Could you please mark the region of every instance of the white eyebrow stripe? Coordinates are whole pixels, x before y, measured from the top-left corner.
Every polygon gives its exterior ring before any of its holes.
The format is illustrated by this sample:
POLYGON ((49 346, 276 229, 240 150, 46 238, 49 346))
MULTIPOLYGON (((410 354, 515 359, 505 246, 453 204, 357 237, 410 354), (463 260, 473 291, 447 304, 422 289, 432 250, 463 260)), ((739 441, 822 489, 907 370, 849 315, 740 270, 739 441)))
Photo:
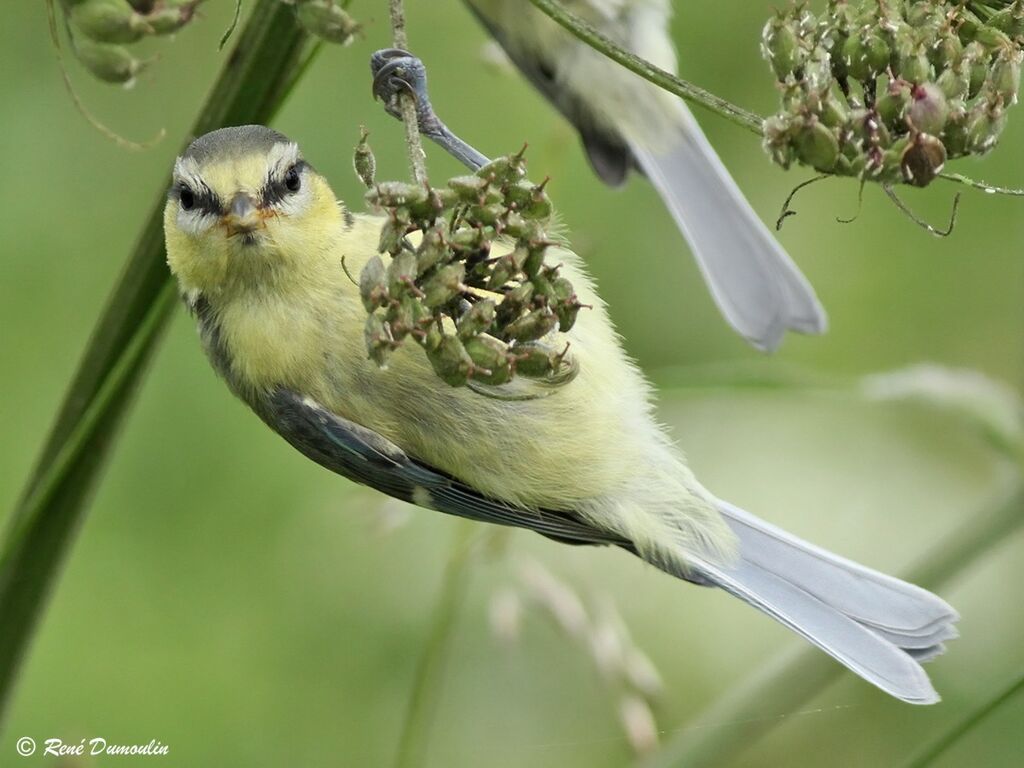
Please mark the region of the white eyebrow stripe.
POLYGON ((194 186, 199 185, 203 183, 200 175, 198 163, 192 158, 184 158, 178 157, 175 163, 174 170, 174 176, 183 181, 188 181, 194 186))
POLYGON ((292 142, 290 143, 280 143, 273 146, 268 154, 268 166, 271 170, 271 175, 278 175, 301 160, 301 154, 297 143, 292 142))

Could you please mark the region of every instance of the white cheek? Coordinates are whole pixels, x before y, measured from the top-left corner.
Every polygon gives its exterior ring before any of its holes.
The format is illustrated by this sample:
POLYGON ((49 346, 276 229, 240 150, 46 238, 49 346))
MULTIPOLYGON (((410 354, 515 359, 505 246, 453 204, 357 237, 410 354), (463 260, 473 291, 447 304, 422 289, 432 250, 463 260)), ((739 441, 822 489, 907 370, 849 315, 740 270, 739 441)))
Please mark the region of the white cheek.
POLYGON ((312 202, 313 197, 312 190, 309 185, 304 183, 300 188, 298 192, 290 194, 274 204, 274 209, 282 215, 289 216, 298 216, 308 210, 312 202))
POLYGON ((207 232, 216 222, 217 218, 215 215, 194 210, 192 211, 185 211, 179 207, 177 217, 177 222, 180 229, 187 234, 192 236, 197 237, 207 232))

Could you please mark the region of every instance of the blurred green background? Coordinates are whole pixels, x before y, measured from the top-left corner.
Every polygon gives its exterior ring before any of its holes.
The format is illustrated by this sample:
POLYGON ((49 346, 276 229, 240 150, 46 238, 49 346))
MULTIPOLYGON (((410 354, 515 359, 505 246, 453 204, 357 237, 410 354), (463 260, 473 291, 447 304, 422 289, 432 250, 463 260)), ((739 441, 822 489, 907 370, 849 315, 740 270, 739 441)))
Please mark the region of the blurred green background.
MULTIPOLYGON (((393 503, 317 468, 271 434, 215 379, 200 350, 191 321, 179 311, 149 374, 30 651, 0 744, 0 765, 56 765, 51 757, 18 758, 13 745, 20 736, 171 745, 163 764, 180 766, 389 765, 457 522, 417 509, 399 529, 382 535, 380 518, 393 503)), ((944 240, 925 234, 871 188, 856 223, 837 224, 857 210, 856 184, 832 179, 799 196, 780 239, 807 274, 831 315, 831 330, 825 338, 790 338, 770 361, 747 348, 720 320, 674 226, 649 186, 636 179, 622 191, 607 190, 590 174, 571 130, 520 80, 483 61, 484 34, 457 0, 409 1, 410 44, 429 66, 435 105, 451 126, 490 155, 530 144, 532 176, 552 175, 550 191, 602 289, 628 348, 660 387, 661 413, 705 484, 718 494, 825 546, 889 572, 901 572, 998 496, 1008 474, 982 439, 955 417, 905 405, 868 403, 831 389, 757 389, 727 386, 737 370, 760 375, 805 370, 816 380, 851 382, 863 374, 925 361, 975 369, 1019 387, 1024 380, 1024 201, 965 190, 955 234, 944 240)), ((164 126, 168 138, 149 152, 124 152, 84 123, 63 88, 41 3, 6 4, 0 32, 0 67, 3 71, 0 296, 4 444, 0 452, 0 515, 14 505, 92 326, 224 56, 216 48, 234 4, 219 0, 174 40, 151 47, 160 56, 131 92, 93 82, 72 62, 71 75, 88 107, 126 136, 144 138, 164 126)), ((474 566, 433 721, 428 766, 620 766, 633 759, 617 722, 616 702, 583 653, 540 616, 527 615, 522 636, 511 648, 492 637, 487 618, 492 593, 516 579, 518 557, 528 555, 583 592, 616 600, 638 646, 650 654, 666 685, 655 715, 667 741, 718 697, 800 640, 718 592, 682 586, 622 553, 563 547, 526 533, 514 533, 505 556, 483 556, 474 566)), ((762 718, 777 721, 769 736, 729 760, 734 766, 894 766, 990 695, 1024 666, 1023 543, 1018 533, 943 592, 963 612, 962 639, 928 669, 945 702, 926 710, 895 702, 849 673, 798 714, 758 701, 762 718)), ((289 101, 276 124, 357 208, 361 193, 350 162, 360 123, 370 128, 382 178, 406 175, 400 128, 370 98, 367 56, 390 42, 384 1, 355 0, 351 9, 366 25, 365 37, 347 49, 327 48, 289 101)), ((775 107, 775 92, 756 45, 770 3, 723 0, 680 5, 673 27, 685 77, 763 115, 775 107)), ((749 133, 696 110, 706 131, 759 213, 772 222, 789 190, 808 175, 774 168, 749 133)), ((1011 767, 1024 764, 1024 699, 1017 697, 938 764, 1011 767)), ((989 158, 954 168, 994 183, 1024 184, 1024 115, 1014 112, 1001 145, 989 158)), ((943 223, 957 188, 940 182, 904 197, 922 216, 943 223)), ((430 150, 433 178, 456 174, 454 162, 430 150)), ((123 758, 108 763, 148 766, 159 758, 123 758)))

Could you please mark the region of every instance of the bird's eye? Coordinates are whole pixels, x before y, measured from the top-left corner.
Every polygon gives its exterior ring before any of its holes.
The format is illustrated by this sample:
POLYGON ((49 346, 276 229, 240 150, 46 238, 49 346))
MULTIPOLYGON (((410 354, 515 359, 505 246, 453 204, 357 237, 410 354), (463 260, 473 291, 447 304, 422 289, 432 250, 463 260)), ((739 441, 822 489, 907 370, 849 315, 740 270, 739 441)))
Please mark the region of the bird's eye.
POLYGON ((186 186, 182 186, 179 191, 179 203, 181 208, 186 211, 192 210, 195 205, 195 196, 191 189, 186 186))
POLYGON ((301 178, 298 166, 292 166, 286 173, 284 177, 284 184, 287 190, 292 193, 298 192, 301 187, 301 178))

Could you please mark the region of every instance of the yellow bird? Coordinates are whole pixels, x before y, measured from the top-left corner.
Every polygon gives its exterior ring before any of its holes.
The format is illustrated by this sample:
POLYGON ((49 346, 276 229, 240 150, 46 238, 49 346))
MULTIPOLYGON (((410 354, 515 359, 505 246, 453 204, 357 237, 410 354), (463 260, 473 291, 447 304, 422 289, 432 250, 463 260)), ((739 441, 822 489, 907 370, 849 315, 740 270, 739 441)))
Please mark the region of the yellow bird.
POLYGON ((919 662, 937 656, 955 633, 956 611, 935 595, 817 548, 721 500, 701 486, 652 413, 650 387, 622 349, 614 329, 577 256, 564 248, 555 254, 582 301, 592 306, 558 342, 571 341, 579 375, 549 396, 515 401, 491 398, 443 383, 415 344, 396 349, 385 371, 367 358, 363 335, 366 312, 341 260, 356 271, 376 253, 382 219, 350 213, 287 137, 260 125, 220 129, 195 140, 175 165, 164 218, 168 260, 213 366, 228 384, 269 426, 310 459, 346 477, 420 506, 477 520, 531 529, 562 542, 620 546, 674 576, 702 585, 717 586, 772 616, 884 691, 911 703, 932 703, 939 699, 919 662))

